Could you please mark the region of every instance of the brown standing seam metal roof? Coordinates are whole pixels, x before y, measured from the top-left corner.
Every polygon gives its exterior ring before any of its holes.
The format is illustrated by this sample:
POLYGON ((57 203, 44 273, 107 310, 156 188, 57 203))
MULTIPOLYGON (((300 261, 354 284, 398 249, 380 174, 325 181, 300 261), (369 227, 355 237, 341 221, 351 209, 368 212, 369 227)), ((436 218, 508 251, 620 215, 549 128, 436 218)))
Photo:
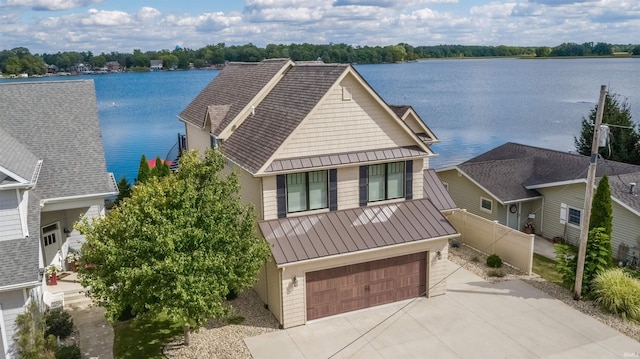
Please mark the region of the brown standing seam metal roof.
POLYGON ((338 153, 327 155, 302 157, 276 160, 271 163, 264 172, 274 172, 312 168, 324 166, 332 166, 347 165, 357 163, 362 163, 359 157, 371 158, 375 157, 378 160, 408 159, 413 158, 419 158, 428 156, 429 154, 417 146, 402 147, 383 149, 368 151, 338 153))
POLYGON ((286 59, 272 59, 254 63, 228 63, 225 67, 194 99, 178 116, 181 120, 192 124, 203 129, 205 125, 205 118, 210 106, 230 106, 228 111, 217 127, 212 127, 212 132, 217 136, 238 114, 266 85, 283 67, 290 60, 286 59))
POLYGON ((434 169, 428 169, 423 171, 423 190, 424 198, 430 199, 437 209, 441 211, 446 210, 454 209, 458 207, 445 187, 434 169))
MULTIPOLYGON (((315 65, 306 64, 291 66, 278 83, 255 109, 255 114, 248 117, 222 144, 222 151, 230 159, 252 173, 256 173, 261 168, 316 105, 347 69, 350 65, 338 64, 315 65)), ((244 74, 237 75, 244 78, 244 74)))
POLYGON ((429 199, 418 199, 402 202, 343 210, 260 222, 259 226, 263 235, 270 245, 275 261, 278 265, 378 248, 400 244, 440 238, 458 234, 456 230, 432 203, 429 199))

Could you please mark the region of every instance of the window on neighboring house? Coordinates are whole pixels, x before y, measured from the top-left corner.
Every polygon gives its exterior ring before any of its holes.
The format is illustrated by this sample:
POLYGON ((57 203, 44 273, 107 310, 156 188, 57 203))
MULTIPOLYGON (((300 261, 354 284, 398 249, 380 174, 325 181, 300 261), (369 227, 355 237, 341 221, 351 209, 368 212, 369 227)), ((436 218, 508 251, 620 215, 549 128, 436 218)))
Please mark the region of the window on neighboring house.
POLYGON ((401 198, 412 199, 413 161, 407 161, 405 162, 396 162, 379 164, 364 166, 360 166, 360 206, 366 206, 368 202, 373 202, 401 198))
POLYGON ((571 225, 578 226, 578 228, 581 224, 581 210, 573 207, 571 207, 564 203, 561 203, 560 212, 560 223, 563 224, 567 223, 571 225))
POLYGON ((482 210, 489 213, 492 213, 492 209, 493 201, 490 199, 483 197, 481 197, 480 205, 481 209, 482 210))
POLYGON ((580 226, 581 222, 581 211, 577 209, 570 207, 568 209, 568 223, 576 226, 580 226))

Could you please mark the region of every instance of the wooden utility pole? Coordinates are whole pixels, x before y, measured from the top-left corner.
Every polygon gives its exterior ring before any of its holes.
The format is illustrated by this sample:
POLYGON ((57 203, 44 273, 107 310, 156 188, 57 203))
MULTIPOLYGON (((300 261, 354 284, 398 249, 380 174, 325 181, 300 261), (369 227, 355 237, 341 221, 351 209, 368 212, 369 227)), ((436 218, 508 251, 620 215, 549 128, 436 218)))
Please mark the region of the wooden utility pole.
POLYGON ((600 127, 602 123, 603 114, 606 96, 606 86, 602 85, 600 91, 600 95, 594 127, 594 133, 592 141, 592 147, 589 167, 588 171, 583 211, 581 218, 580 244, 577 262, 576 276, 574 292, 574 300, 581 300, 581 294, 587 242, 592 205, 592 200, 594 192, 597 163, 599 144, 600 127))

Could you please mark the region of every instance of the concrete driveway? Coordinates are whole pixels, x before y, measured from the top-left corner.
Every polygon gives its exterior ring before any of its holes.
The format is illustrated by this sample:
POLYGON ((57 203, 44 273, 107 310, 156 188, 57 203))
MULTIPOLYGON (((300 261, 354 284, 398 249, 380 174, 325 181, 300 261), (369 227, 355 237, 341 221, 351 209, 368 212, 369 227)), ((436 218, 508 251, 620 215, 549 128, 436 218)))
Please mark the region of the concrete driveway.
MULTIPOLYGON (((448 280, 448 291, 446 295, 432 298, 421 298, 312 321, 306 325, 244 339, 254 359, 281 358, 545 358, 609 358, 640 357, 640 343, 581 313, 521 281, 511 281, 492 284, 464 269, 459 269, 448 280)), ((451 271, 459 268, 451 262, 451 271)))

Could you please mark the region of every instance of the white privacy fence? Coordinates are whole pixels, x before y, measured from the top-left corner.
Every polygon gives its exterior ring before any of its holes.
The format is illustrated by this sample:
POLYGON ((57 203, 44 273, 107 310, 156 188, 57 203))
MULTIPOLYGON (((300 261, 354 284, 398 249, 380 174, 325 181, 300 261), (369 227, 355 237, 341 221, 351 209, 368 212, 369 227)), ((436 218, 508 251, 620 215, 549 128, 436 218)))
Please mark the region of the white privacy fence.
POLYGON ((457 230, 461 234, 460 241, 482 252, 490 255, 495 254, 499 255, 503 260, 527 274, 531 276, 532 268, 535 235, 531 234, 527 234, 473 214, 463 209, 445 213, 446 217, 457 230))

